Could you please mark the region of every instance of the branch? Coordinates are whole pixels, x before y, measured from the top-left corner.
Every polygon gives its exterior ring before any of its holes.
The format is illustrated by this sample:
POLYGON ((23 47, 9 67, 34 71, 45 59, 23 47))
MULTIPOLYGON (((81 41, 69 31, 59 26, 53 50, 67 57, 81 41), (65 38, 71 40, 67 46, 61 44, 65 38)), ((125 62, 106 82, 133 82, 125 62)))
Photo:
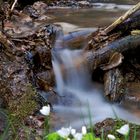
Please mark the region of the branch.
POLYGON ((106 34, 113 30, 115 28, 120 24, 122 23, 127 19, 133 14, 140 9, 140 2, 128 10, 125 14, 120 17, 113 23, 104 30, 106 34))
POLYGON ((11 7, 11 12, 12 12, 18 0, 14 0, 14 2, 12 6, 11 7))

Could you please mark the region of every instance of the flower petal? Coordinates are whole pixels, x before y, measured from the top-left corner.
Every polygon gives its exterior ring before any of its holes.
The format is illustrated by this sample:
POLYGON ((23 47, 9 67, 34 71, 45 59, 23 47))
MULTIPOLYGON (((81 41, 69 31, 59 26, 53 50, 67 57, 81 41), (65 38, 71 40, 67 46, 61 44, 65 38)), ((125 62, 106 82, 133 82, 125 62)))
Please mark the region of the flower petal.
POLYGON ((120 129, 116 130, 117 132, 123 135, 128 135, 129 131, 129 124, 124 124, 126 125, 123 125, 120 129))
POLYGON ((76 133, 76 129, 71 129, 71 134, 74 136, 76 133))
POLYGON ((82 140, 83 135, 81 134, 83 133, 76 133, 74 136, 75 140, 82 140))
POLYGON ((70 132, 70 128, 66 128, 62 127, 61 129, 56 132, 62 137, 65 138, 69 136, 70 132))
POLYGON ((40 113, 46 116, 48 116, 50 113, 50 105, 46 106, 43 106, 41 110, 40 108, 40 113))
POLYGON ((82 126, 82 133, 84 136, 87 132, 87 130, 86 126, 82 126))
POLYGON ((109 140, 115 140, 117 138, 113 135, 109 134, 107 136, 109 140))

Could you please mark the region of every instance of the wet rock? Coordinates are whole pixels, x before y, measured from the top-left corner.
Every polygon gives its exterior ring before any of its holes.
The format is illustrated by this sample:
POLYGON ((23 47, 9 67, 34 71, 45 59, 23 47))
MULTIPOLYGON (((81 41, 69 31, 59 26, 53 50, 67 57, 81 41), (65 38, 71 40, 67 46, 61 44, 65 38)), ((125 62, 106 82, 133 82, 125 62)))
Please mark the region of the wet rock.
POLYGON ((44 104, 49 103, 52 107, 53 109, 53 105, 58 105, 69 106, 75 103, 79 102, 80 101, 76 98, 75 100, 75 97, 69 92, 67 96, 63 96, 59 95, 60 94, 56 91, 55 90, 55 89, 50 87, 49 90, 50 91, 45 92, 47 91, 38 90, 39 98, 42 104, 44 104))
POLYGON ((47 92, 42 91, 38 90, 39 98, 42 104, 44 104, 48 103, 52 106, 58 104, 58 103, 60 100, 60 98, 58 94, 56 94, 56 93, 53 89, 49 88, 51 89, 47 92))
POLYGON ((22 12, 27 15, 28 15, 32 18, 36 19, 37 18, 46 12, 44 8, 43 3, 47 8, 47 4, 46 6, 43 2, 37 2, 32 5, 28 5, 25 7, 24 8, 22 12), (42 9, 41 7, 42 5, 42 9))
POLYGON ((18 35, 23 33, 24 32, 28 31, 30 28, 33 28, 34 24, 32 24, 32 19, 27 15, 20 13, 17 14, 19 15, 13 15, 11 16, 11 20, 6 20, 4 23, 4 31, 10 36, 14 36, 16 34, 18 35))
POLYGON ((51 54, 50 35, 53 39, 53 35, 57 32, 57 29, 54 25, 50 26, 46 23, 42 25, 33 22, 33 18, 36 18, 35 14, 32 10, 43 13, 45 11, 37 11, 38 9, 44 3, 38 3, 32 7, 28 6, 27 5, 27 9, 23 9, 27 12, 16 13, 17 11, 13 12, 12 18, 5 22, 5 32, 11 31, 11 34, 8 34, 11 38, 12 41, 15 46, 16 50, 14 55, 7 55, 5 47, 1 47, 0 56, 0 98, 2 98, 7 109, 16 116, 21 119, 34 112, 37 108, 37 104, 35 100, 37 95, 33 87, 36 86, 43 90, 50 91, 50 87, 54 84, 54 78, 49 81, 49 76, 48 71, 52 69, 51 58, 51 54), (34 13, 33 16, 27 14, 30 9, 30 14, 34 13))
MULTIPOLYGON (((96 135, 101 137, 103 133, 103 137, 106 139, 107 139, 107 135, 110 134, 114 134, 116 136, 118 135, 118 136, 120 138, 118 139, 124 140, 124 137, 121 135, 119 135, 118 134, 116 131, 118 129, 122 126, 126 124, 128 124, 128 122, 124 120, 119 119, 115 120, 117 119, 114 120, 110 118, 108 118, 104 120, 103 121, 96 124, 95 123, 94 129, 95 127, 94 132, 96 135)), ((129 134, 129 138, 132 139, 133 139, 135 131, 134 129, 136 128, 137 129, 137 133, 140 129, 139 125, 131 123, 129 123, 130 130, 129 134)), ((139 132, 137 135, 137 139, 139 139, 140 137, 139 132)))
POLYGON ((6 56, 4 52, 1 52, 0 55, 0 99, 1 97, 3 101, 6 108, 12 113, 16 115, 16 116, 20 118, 25 117, 29 112, 29 114, 35 110, 36 103, 34 97, 35 99, 35 93, 32 88, 33 87, 28 85, 30 85, 30 81, 28 75, 29 71, 28 66, 25 61, 24 57, 13 56, 9 58, 9 56, 6 56), (30 102, 30 106, 32 106, 31 110, 26 110, 26 105, 28 106, 28 101, 30 102), (25 103, 25 99, 26 101, 27 103, 25 103))
POLYGON ((104 136, 108 134, 109 134, 109 132, 113 130, 113 128, 115 125, 115 121, 113 119, 109 118, 107 118, 107 119, 103 121, 96 124, 95 123, 94 129, 95 127, 95 133, 97 136, 101 136, 103 130, 104 133, 104 136))
MULTIPOLYGON (((0 69, 1 67, 0 72, 0 85, 1 89, 0 87, 1 94, 10 94, 8 93, 5 92, 7 91, 11 92, 11 95, 13 95, 13 97, 18 95, 22 95, 22 92, 25 92, 25 88, 24 88, 27 83, 29 83, 28 78, 27 79, 26 74, 28 70, 28 68, 25 62, 24 61, 18 62, 16 60, 12 61, 8 60, 4 61, 4 59, 1 59, 2 63, 1 61, 0 69), (4 83, 5 87, 4 89, 3 85, 4 83)), ((8 98, 10 97, 5 97, 8 98)))
POLYGON ((44 16, 47 12, 47 8, 48 8, 47 4, 44 3, 40 1, 39 1, 37 2, 36 2, 32 5, 28 5, 24 8, 22 12, 27 15, 28 15, 32 18, 38 20, 42 20, 40 19, 44 20, 42 19, 46 20, 44 19, 48 20, 46 19, 48 18, 47 15, 45 19, 43 18, 41 17, 45 17, 44 16))
POLYGON ((49 49, 45 46, 38 46, 35 50, 34 52, 35 54, 33 58, 33 61, 36 68, 37 69, 41 68, 42 65, 43 68, 50 69, 51 69, 51 54, 50 49, 49 49), (38 67, 39 66, 41 67, 38 67))
POLYGON ((36 78, 37 76, 37 84, 39 85, 40 89, 47 91, 49 91, 51 87, 53 87, 55 82, 54 78, 54 74, 52 70, 48 70, 43 72, 37 73, 36 78))
POLYGON ((47 4, 52 7, 53 6, 60 7, 64 7, 77 8, 87 8, 88 6, 88 8, 92 7, 92 3, 91 5, 90 2, 86 1, 72 0, 67 0, 63 1, 65 0, 62 0, 58 1, 54 1, 47 4))
POLYGON ((26 6, 23 10, 23 13, 30 16, 31 17, 35 19, 39 17, 39 13, 31 6, 30 5, 26 6))
POLYGON ((91 5, 90 2, 86 1, 78 1, 79 7, 85 7, 83 8, 88 7, 88 8, 92 7, 92 3, 91 5))
POLYGON ((48 5, 45 3, 41 1, 38 1, 34 3, 33 6, 34 9, 37 10, 40 15, 46 14, 47 12, 48 5))

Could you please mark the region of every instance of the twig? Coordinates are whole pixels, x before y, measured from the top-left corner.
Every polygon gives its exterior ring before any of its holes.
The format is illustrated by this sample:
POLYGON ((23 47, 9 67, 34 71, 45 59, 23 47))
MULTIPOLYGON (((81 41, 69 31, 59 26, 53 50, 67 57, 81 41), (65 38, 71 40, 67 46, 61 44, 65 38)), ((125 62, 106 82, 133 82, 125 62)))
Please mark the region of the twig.
POLYGON ((14 0, 14 3, 12 4, 11 11, 12 12, 18 0, 14 0))
POLYGON ((127 19, 133 14, 140 9, 140 2, 128 10, 125 14, 120 17, 113 23, 104 30, 106 34, 113 30, 115 28, 120 24, 122 23, 127 19))

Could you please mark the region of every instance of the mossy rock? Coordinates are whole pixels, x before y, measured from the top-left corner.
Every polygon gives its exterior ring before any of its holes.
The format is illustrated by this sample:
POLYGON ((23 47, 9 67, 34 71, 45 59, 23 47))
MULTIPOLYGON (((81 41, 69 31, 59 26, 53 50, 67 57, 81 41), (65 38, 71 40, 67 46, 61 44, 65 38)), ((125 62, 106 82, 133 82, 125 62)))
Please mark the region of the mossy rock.
POLYGON ((34 112, 36 110, 38 105, 36 101, 36 92, 30 84, 28 84, 26 89, 26 93, 24 93, 21 97, 16 100, 14 100, 10 101, 8 109, 11 115, 12 116, 16 118, 17 119, 21 120, 23 119, 34 112))
POLYGON ((137 139, 140 139, 140 134, 138 133, 140 130, 140 125, 135 124, 127 122, 127 121, 119 119, 120 118, 116 119, 108 118, 103 121, 96 124, 95 123, 94 130, 94 131, 97 137, 98 135, 100 138, 103 132, 104 138, 106 138, 108 134, 111 134, 117 137, 117 140, 121 140, 124 139, 124 136, 121 135, 115 130, 119 129, 121 129, 119 128, 126 124, 129 124, 130 128, 129 138, 132 139, 133 139, 135 131, 136 133, 137 131, 137 139))

